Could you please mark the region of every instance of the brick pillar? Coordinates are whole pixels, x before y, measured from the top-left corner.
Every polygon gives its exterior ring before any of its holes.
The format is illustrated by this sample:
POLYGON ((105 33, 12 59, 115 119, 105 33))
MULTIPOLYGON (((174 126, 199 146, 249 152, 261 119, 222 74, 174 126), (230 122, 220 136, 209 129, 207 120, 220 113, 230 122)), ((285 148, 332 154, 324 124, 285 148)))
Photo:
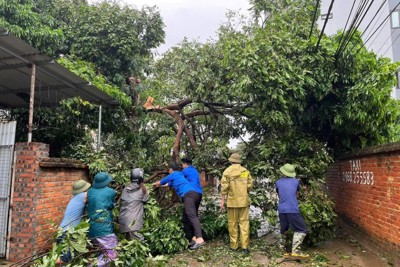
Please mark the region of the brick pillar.
POLYGON ((17 261, 34 254, 37 249, 37 235, 36 210, 37 200, 40 193, 40 188, 38 179, 40 170, 39 165, 41 159, 49 156, 49 145, 41 143, 32 143, 16 143, 15 150, 14 189, 12 193, 11 204, 11 221, 8 259, 11 261, 17 261))

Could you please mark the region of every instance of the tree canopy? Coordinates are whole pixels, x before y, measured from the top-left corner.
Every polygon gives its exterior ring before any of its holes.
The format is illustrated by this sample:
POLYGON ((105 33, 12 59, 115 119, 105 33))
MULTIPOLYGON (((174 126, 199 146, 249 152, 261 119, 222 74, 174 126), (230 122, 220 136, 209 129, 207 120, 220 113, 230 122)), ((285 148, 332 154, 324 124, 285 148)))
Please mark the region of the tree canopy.
POLYGON ((0 25, 5 28, 18 37, 23 39, 44 53, 53 54, 61 47, 64 37, 63 31, 56 26, 56 19, 47 14, 40 14, 36 8, 34 0, 28 0, 24 1, 18 0, 0 0, 0 25))
POLYGON ((226 23, 221 26, 217 40, 203 43, 184 40, 152 64, 152 50, 163 41, 164 35, 162 18, 155 7, 138 10, 130 6, 112 1, 101 1, 95 4, 89 4, 85 1, 21 1, 1 2, 4 8, 1 18, 9 29, 20 29, 20 36, 34 43, 38 34, 28 25, 35 25, 52 45, 47 46, 54 55, 66 54, 58 61, 118 99, 122 109, 115 109, 106 118, 105 135, 112 132, 115 138, 125 138, 126 151, 145 153, 149 159, 165 158, 168 149, 158 156, 142 146, 149 140, 169 140, 167 145, 173 148, 173 159, 177 160, 181 152, 199 154, 204 164, 214 162, 216 156, 201 152, 203 147, 219 152, 230 140, 247 134, 252 137, 240 147, 249 159, 255 161, 262 174, 265 169, 262 162, 272 162, 276 165, 288 161, 315 156, 317 161, 329 155, 336 155, 366 146, 398 140, 399 103, 390 97, 391 88, 394 84, 397 65, 384 58, 380 58, 364 47, 360 34, 354 34, 350 40, 351 47, 338 53, 344 33, 340 32, 334 36, 324 36, 318 41, 319 31, 315 26, 310 35, 315 3, 310 0, 297 1, 285 0, 270 1, 262 0, 252 1, 252 16, 249 20, 230 14, 226 23), (151 108, 143 109, 142 105, 148 97, 153 100, 151 108))
MULTIPOLYGON (((303 155, 309 157, 323 151, 330 151, 337 155, 343 152, 398 139, 398 126, 399 116, 398 102, 390 96, 394 84, 397 65, 384 58, 378 58, 373 52, 367 51, 359 34, 354 35, 350 43, 360 51, 352 54, 349 48, 338 56, 336 52, 343 34, 340 32, 333 37, 324 36, 317 51, 316 46, 319 32, 316 28, 309 39, 313 7, 313 1, 258 1, 253 10, 255 14, 268 14, 263 18, 255 17, 253 21, 242 26, 238 31, 233 19, 221 27, 219 39, 213 43, 201 44, 194 42, 183 41, 180 46, 172 49, 155 65, 154 74, 149 80, 148 86, 155 89, 151 92, 155 97, 157 104, 174 103, 187 99, 191 101, 181 112, 203 111, 202 120, 196 120, 196 125, 204 129, 201 123, 205 122, 210 125, 222 122, 219 128, 213 127, 212 131, 215 136, 231 138, 247 132, 251 135, 249 157, 253 159, 255 155, 265 155, 254 159, 268 161, 275 158, 275 164, 294 161, 303 155), (255 148, 261 149, 264 153, 254 153, 255 148)), ((186 120, 188 128, 191 120, 186 120)))
POLYGON ((92 4, 88 4, 84 1, 60 0, 52 0, 48 1, 37 1, 42 14, 48 14, 55 18, 58 26, 65 35, 64 45, 57 53, 72 54, 84 60, 95 63, 100 72, 113 82, 120 86, 130 75, 142 76, 152 58, 152 50, 163 43, 165 35, 163 30, 164 24, 159 12, 156 7, 144 7, 140 10, 128 5, 106 0, 92 4))
MULTIPOLYGON (((319 230, 323 227, 331 227, 334 216, 331 204, 315 183, 322 178, 334 157, 359 148, 399 140, 399 103, 390 96, 398 65, 367 50, 359 32, 351 36, 349 48, 341 49, 341 43, 346 33, 340 32, 333 36, 324 36, 319 40, 319 31, 315 26, 311 32, 315 4, 314 0, 252 0, 252 17, 243 19, 231 13, 219 30, 217 39, 206 43, 184 40, 156 61, 152 61, 152 50, 162 43, 164 35, 162 18, 156 8, 137 9, 108 0, 89 5, 85 0, 50 0, 0 1, 0 22, 17 35, 57 58, 60 63, 119 100, 120 106, 104 111, 103 149, 97 152, 92 145, 97 111, 92 106, 78 100, 65 101, 58 112, 45 111, 37 114, 35 120, 48 128, 46 134, 38 135, 36 141, 64 140, 59 146, 59 154, 79 158, 88 163, 92 174, 100 170, 107 170, 115 176, 118 186, 127 182, 129 169, 138 166, 145 168, 151 179, 165 173, 165 162, 172 160, 178 161, 183 154, 193 156, 196 167, 218 178, 231 151, 226 146, 231 139, 249 135, 235 149, 241 153, 257 182, 264 180, 272 181, 278 177, 278 167, 287 162, 295 164, 300 178, 305 178, 311 189, 304 207, 310 215, 321 209, 328 215, 323 218, 311 218, 320 222, 310 231, 319 237, 327 232, 319 230)), ((274 211, 264 193, 265 187, 251 195, 257 204, 274 211)), ((167 231, 158 227, 157 236, 163 236, 167 231)), ((162 247, 155 243, 158 253, 162 247)), ((175 232, 177 224, 171 223, 175 232)))

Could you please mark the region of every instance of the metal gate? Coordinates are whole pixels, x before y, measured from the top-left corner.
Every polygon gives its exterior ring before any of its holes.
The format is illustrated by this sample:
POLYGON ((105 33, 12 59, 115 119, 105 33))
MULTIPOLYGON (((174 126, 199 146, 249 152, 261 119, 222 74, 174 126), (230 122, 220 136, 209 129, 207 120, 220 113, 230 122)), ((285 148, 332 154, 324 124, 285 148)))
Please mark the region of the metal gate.
POLYGON ((13 157, 15 138, 16 128, 16 120, 11 122, 0 122, 0 257, 5 257, 6 255, 7 238, 8 230, 9 213, 9 209, 11 190, 12 173, 13 157))

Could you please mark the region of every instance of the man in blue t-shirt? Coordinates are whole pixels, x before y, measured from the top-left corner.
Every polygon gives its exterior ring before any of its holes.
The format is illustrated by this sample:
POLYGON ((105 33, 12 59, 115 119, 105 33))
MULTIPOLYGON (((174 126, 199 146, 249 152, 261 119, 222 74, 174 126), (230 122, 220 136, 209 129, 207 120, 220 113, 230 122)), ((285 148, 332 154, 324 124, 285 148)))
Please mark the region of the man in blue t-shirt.
MULTIPOLYGON (((192 166, 192 160, 186 157, 182 159, 182 173, 187 180, 193 185, 194 189, 199 196, 198 201, 197 200, 195 204, 196 210, 197 217, 199 208, 202 198, 203 191, 202 188, 200 181, 200 176, 198 172, 194 166, 192 166)), ((185 236, 188 240, 191 246, 193 245, 195 241, 195 237, 193 236, 194 230, 191 224, 190 223, 189 219, 185 212, 183 212, 183 215, 182 220, 183 220, 185 236)))
POLYGON ((276 182, 276 190, 279 196, 279 203, 278 207, 280 226, 280 231, 284 239, 287 239, 287 232, 290 226, 294 232, 291 253, 285 253, 285 255, 290 255, 296 257, 300 257, 305 258, 310 256, 300 251, 300 247, 307 233, 307 227, 302 216, 301 216, 297 199, 297 195, 300 189, 299 182, 295 177, 296 175, 294 166, 290 164, 286 164, 279 169, 284 176, 276 182))
POLYGON ((188 249, 197 249, 205 244, 204 240, 202 237, 201 225, 196 210, 196 204, 199 200, 199 194, 195 190, 194 186, 187 180, 179 170, 179 165, 173 162, 169 166, 169 175, 159 181, 154 183, 152 187, 159 187, 163 185, 166 185, 174 188, 177 194, 182 200, 184 207, 184 213, 188 218, 188 223, 190 223, 194 230, 194 243, 188 249))

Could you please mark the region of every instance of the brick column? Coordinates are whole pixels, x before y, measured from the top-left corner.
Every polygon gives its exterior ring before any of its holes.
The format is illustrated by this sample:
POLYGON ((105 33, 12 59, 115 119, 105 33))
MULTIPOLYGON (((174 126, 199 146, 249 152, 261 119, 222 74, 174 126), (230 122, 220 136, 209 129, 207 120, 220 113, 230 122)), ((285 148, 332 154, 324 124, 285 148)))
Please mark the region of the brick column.
POLYGON ((30 142, 32 143, 17 143, 15 146, 15 166, 14 171, 15 175, 14 182, 14 189, 11 200, 11 219, 8 260, 17 261, 34 254, 36 249, 37 226, 36 221, 36 209, 37 201, 40 190, 38 179, 39 175, 39 164, 41 159, 49 156, 49 146, 46 144, 30 142))

